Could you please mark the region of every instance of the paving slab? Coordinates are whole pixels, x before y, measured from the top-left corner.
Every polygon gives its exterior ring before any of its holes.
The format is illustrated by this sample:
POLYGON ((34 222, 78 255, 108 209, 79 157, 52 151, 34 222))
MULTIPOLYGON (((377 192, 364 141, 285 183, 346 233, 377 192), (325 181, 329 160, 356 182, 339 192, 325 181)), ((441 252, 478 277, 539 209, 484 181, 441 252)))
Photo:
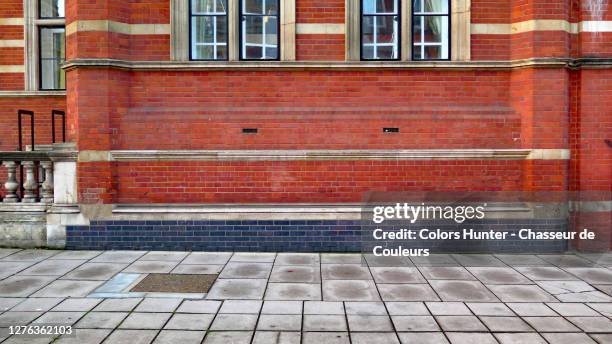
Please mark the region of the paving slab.
POLYGON ((18 304, 28 299, 24 298, 0 298, 0 313, 8 310, 13 308, 14 307, 18 304))
POLYGON ((129 312, 133 310, 142 300, 142 298, 125 298, 123 299, 106 299, 96 306, 93 311, 98 312, 129 312))
POLYGON ((0 261, 8 261, 17 262, 30 261, 37 262, 42 261, 51 257, 61 252, 62 251, 54 250, 28 249, 26 249, 6 256, 0 259, 0 261))
POLYGON ((276 257, 276 253, 272 253, 250 252, 235 252, 230 259, 230 262, 252 262, 269 263, 273 263, 276 257))
POLYGON ((587 303, 588 306, 605 316, 612 317, 612 303, 587 303))
POLYGON ((247 279, 251 278, 256 279, 261 279, 268 278, 270 274, 272 267, 272 263, 249 263, 235 262, 237 263, 229 262, 224 268, 220 274, 218 278, 229 279, 247 279))
POLYGON ((561 317, 523 317, 523 320, 533 327, 536 331, 541 332, 579 332, 580 330, 575 326, 565 319, 561 317))
POLYGON ((292 266, 297 265, 320 265, 320 255, 317 253, 278 253, 276 259, 274 263, 276 265, 288 265, 292 266))
POLYGON ((75 324, 77 321, 85 315, 85 312, 47 312, 42 315, 32 322, 32 324, 39 324, 50 325, 48 324, 67 326, 75 324))
POLYGON ((612 320, 605 317, 569 317, 565 318, 585 332, 592 333, 612 333, 612 320))
POLYGON ((76 323, 75 328, 101 329, 114 329, 127 317, 129 313, 125 312, 90 312, 84 316, 76 323))
POLYGON ((586 292, 568 293, 555 295, 559 300, 563 302, 612 302, 612 297, 609 296, 599 291, 592 291, 586 292))
POLYGON ((139 313, 133 312, 120 324, 119 328, 126 329, 162 329, 166 323, 172 315, 172 313, 139 313))
POLYGON ((513 316, 514 312, 510 309, 503 303, 467 303, 467 305, 475 315, 482 316, 513 316))
POLYGON ((568 267, 589 267, 598 266, 594 262, 578 256, 571 254, 565 254, 555 255, 549 254, 551 255, 538 255, 538 257, 556 266, 564 268, 568 267))
POLYGON ((0 258, 3 258, 20 251, 20 249, 14 248, 0 248, 0 258))
POLYGON ((556 313, 544 303, 507 303, 506 305, 510 308, 517 314, 520 316, 557 316, 558 314, 556 313))
POLYGON ((535 331, 519 317, 513 316, 481 316, 480 319, 491 332, 530 332, 535 331))
MULTIPOLYGON (((497 340, 489 333, 484 333, 462 332, 447 332, 446 334, 451 343, 452 344, 498 344, 497 340)), ((521 344, 526 344, 525 342, 521 344)))
POLYGON ((73 333, 69 335, 64 335, 59 337, 54 343, 65 344, 97 344, 102 343, 107 336, 111 333, 111 329, 73 329, 73 333))
POLYGON ((433 254, 426 257, 424 256, 414 257, 410 257, 415 266, 421 267, 439 266, 447 266, 456 267, 461 266, 451 255, 447 254, 433 254))
POLYGON ((204 331, 208 329, 213 320, 214 316, 213 314, 196 314, 176 313, 170 318, 164 327, 164 329, 175 330, 187 330, 204 331))
POLYGON ((318 315, 316 314, 325 315, 341 315, 345 314, 343 302, 312 301, 305 301, 304 304, 304 314, 309 314, 318 315))
POLYGON ((174 268, 170 273, 177 274, 219 274, 222 270, 224 266, 222 265, 204 265, 200 264, 196 265, 192 265, 181 263, 174 268))
POLYGON ((379 301, 380 298, 373 280, 323 280, 323 301, 379 301))
POLYGON ((139 260, 134 262, 124 269, 123 272, 128 273, 168 273, 179 264, 177 261, 143 261, 139 260))
POLYGON ((612 284, 612 270, 605 268, 566 268, 565 270, 575 276, 586 282, 594 284, 612 284))
POLYGON ((513 269, 512 268, 496 267, 468 267, 467 269, 479 280, 485 285, 492 284, 528 284, 532 283, 531 281, 513 269))
POLYGON ((371 280, 372 278, 368 267, 358 264, 326 264, 321 266, 321 274, 323 280, 371 280))
POLYGON ((258 314, 261 310, 263 302, 259 300, 227 300, 223 302, 223 303, 219 311, 220 314, 258 314))
POLYGON ((266 300, 321 300, 321 288, 320 284, 302 283, 269 283, 264 298, 266 300))
POLYGON ((409 257, 394 257, 376 256, 372 254, 367 254, 363 256, 365 261, 369 267, 413 267, 414 265, 409 257))
POLYGON ((203 344, 229 344, 227 343, 236 344, 250 344, 254 332, 248 331, 220 331, 222 332, 215 331, 211 331, 206 334, 203 344))
POLYGON ((612 334, 591 334, 591 336, 597 343, 602 344, 607 344, 612 343, 612 334))
POLYGON ((193 264, 202 265, 200 264, 209 265, 224 265, 228 262, 231 257, 233 253, 231 252, 191 252, 180 264, 193 264))
POLYGON ((13 307, 11 311, 28 311, 47 312, 65 299, 62 298, 29 298, 14 307, 13 307))
POLYGON ((182 301, 182 299, 176 298, 146 298, 138 304, 134 311, 137 312, 174 312, 182 301))
POLYGON ((403 333, 398 333, 399 338, 402 344, 412 344, 416 343, 423 344, 447 344, 449 343, 443 333, 439 332, 427 332, 409 333, 405 332, 403 333))
POLYGON ((466 268, 462 267, 418 267, 423 276, 428 280, 477 280, 466 268))
POLYGON ((522 274, 528 278, 534 281, 550 281, 573 280, 577 280, 577 277, 574 276, 559 268, 555 267, 516 267, 515 269, 522 274))
POLYGON ((34 297, 82 297, 86 296, 102 284, 102 281, 84 281, 80 280, 76 281, 72 280, 56 280, 41 289, 33 294, 34 297))
POLYGON ((259 318, 257 325, 257 330, 262 331, 300 331, 302 323, 302 315, 282 315, 262 314, 259 318))
POLYGON ((541 266, 553 266, 552 264, 542 259, 535 255, 525 254, 497 254, 494 256, 509 266, 518 267, 524 266, 528 267, 541 266))
POLYGON ((269 282, 279 282, 302 283, 321 283, 321 275, 319 266, 303 265, 287 265, 279 266, 275 265, 270 275, 269 282))
POLYGON ((498 341, 502 344, 547 344, 546 340, 536 333, 495 333, 494 335, 498 341))
POLYGON ((218 279, 210 289, 206 297, 208 299, 263 299, 264 294, 267 283, 267 279, 218 279))
POLYGON ((502 302, 554 302, 558 300, 539 287, 534 285, 489 285, 488 287, 502 302))
POLYGON ((345 306, 346 314, 351 315, 387 315, 387 310, 383 302, 345 302, 345 306))
POLYGON ((355 332, 351 332, 350 335, 352 344, 399 344, 398 338, 396 334, 392 332, 369 332, 363 333, 355 332))
POLYGON ((261 310, 261 314, 270 314, 277 315, 286 314, 290 315, 301 314, 303 309, 302 302, 296 301, 265 301, 261 310))
POLYGON ((391 318, 395 327, 396 331, 400 332, 404 331, 409 332, 417 332, 440 331, 440 327, 433 316, 421 315, 414 316, 410 315, 406 316, 402 315, 403 316, 391 316, 391 318))
POLYGON ((464 303, 460 302, 425 302, 430 311, 434 315, 472 315, 472 313, 464 303))
POLYGON ((390 317, 387 315, 347 315, 348 324, 351 332, 355 331, 360 332, 378 332, 393 331, 393 328, 390 317))
POLYGON ((182 304, 178 308, 175 312, 184 313, 200 313, 215 314, 219 309, 222 303, 221 301, 205 300, 184 300, 182 304))
POLYGON ((0 328, 4 327, 8 327, 14 325, 26 325, 33 321, 37 318, 43 314, 43 312, 6 312, 0 315, 0 328))
POLYGON ((3 279, 26 269, 38 263, 33 261, 17 262, 6 262, 0 261, 0 279, 3 279))
POLYGON ((257 322, 258 316, 255 314, 218 314, 214 319, 213 323, 209 326, 211 331, 249 331, 254 330, 257 322))
POLYGON ((423 302, 385 302, 389 315, 430 315, 429 311, 423 302))
POLYGON ((287 332, 265 331, 256 331, 253 337, 252 344, 268 344, 272 343, 277 344, 301 344, 301 336, 300 332, 287 332))
POLYGON ((486 302, 494 302, 499 301, 498 298, 481 283, 476 281, 430 280, 430 284, 443 301, 486 302))
POLYGON ((361 254, 354 254, 332 253, 321 253, 321 264, 361 264, 366 262, 361 254))
POLYGON ((128 266, 124 263, 86 263, 81 265, 62 277, 62 279, 85 280, 108 280, 128 266))
POLYGON ((426 281, 421 274, 417 268, 413 267, 371 267, 370 270, 376 283, 426 283, 426 281))
POLYGON ((107 338, 104 343, 115 344, 146 344, 151 343, 157 334, 158 331, 154 330, 130 330, 122 329, 113 331, 107 338))
POLYGON ((489 254, 453 254, 451 257, 465 267, 503 267, 508 266, 500 260, 494 256, 489 254))
POLYGON ((302 336, 302 344, 350 344, 348 332, 304 332, 302 336))
POLYGON ((478 331, 480 332, 487 331, 487 328, 479 320, 476 316, 435 316, 436 320, 444 331, 478 331))
POLYGON ((51 310, 56 311, 80 311, 87 312, 91 310, 101 302, 102 302, 102 299, 96 298, 68 298, 70 299, 65 299, 51 310))
POLYGON ((53 260, 60 259, 67 259, 86 260, 90 260, 103 253, 103 251, 97 251, 77 250, 70 251, 63 251, 49 258, 53 260))
POLYGON ((57 278, 54 276, 23 276, 15 275, 0 281, 0 297, 26 297, 47 285, 57 278))
POLYGON ((131 263, 135 261, 146 253, 145 251, 106 251, 101 254, 90 260, 90 262, 97 263, 131 263))
POLYGON ((162 251, 151 251, 147 253, 138 259, 141 261, 170 261, 174 262, 183 260, 188 254, 188 252, 163 251, 162 251))
POLYGON ((559 314, 563 316, 599 316, 599 314, 591 308, 586 305, 582 303, 547 303, 548 308, 549 307, 559 314))
POLYGON ((206 333, 205 331, 193 331, 171 330, 161 330, 155 339, 154 344, 174 344, 178 343, 185 344, 200 344, 206 333))
POLYGON ((378 289, 383 300, 386 301, 438 301, 440 300, 432 288, 427 284, 378 284, 378 289))
POLYGON ((549 343, 560 344, 596 344, 596 342, 587 335, 583 333, 543 333, 542 335, 549 343))
POLYGON ((317 332, 326 331, 328 332, 333 331, 345 332, 349 330, 346 323, 346 319, 344 315, 304 315, 303 324, 303 331, 319 331, 317 332))

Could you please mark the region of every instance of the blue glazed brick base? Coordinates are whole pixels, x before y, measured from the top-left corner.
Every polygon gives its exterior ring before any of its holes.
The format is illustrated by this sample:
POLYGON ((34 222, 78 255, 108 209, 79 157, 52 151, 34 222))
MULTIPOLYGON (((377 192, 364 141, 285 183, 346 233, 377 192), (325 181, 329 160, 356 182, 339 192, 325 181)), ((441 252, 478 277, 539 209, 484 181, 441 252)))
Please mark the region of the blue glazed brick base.
MULTIPOLYGON (((208 221, 192 221, 93 221, 87 226, 67 226, 66 249, 119 250, 158 250, 203 251, 320 252, 360 252, 369 246, 368 240, 371 236, 371 225, 364 225, 358 220, 317 220, 283 221, 276 220, 208 221)), ((536 253, 561 252, 567 250, 567 241, 523 241, 515 239, 486 241, 444 241, 412 242, 413 245, 432 248, 432 253, 451 252, 479 252, 484 253, 525 252, 536 253)), ((519 228, 532 228, 541 231, 564 231, 567 227, 566 220, 497 220, 489 221, 474 230, 493 228, 500 230, 515 230, 519 228)), ((444 230, 453 230, 450 226, 444 230)))

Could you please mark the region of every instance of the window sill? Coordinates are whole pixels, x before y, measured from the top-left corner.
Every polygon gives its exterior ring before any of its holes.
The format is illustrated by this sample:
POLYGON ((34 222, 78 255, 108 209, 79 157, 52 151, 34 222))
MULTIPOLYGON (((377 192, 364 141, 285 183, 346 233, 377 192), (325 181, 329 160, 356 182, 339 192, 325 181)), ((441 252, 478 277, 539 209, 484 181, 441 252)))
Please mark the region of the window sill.
POLYGON ((18 90, 12 91, 0 91, 0 97, 26 97, 31 96, 29 97, 44 96, 66 96, 66 90, 44 90, 28 91, 18 90))

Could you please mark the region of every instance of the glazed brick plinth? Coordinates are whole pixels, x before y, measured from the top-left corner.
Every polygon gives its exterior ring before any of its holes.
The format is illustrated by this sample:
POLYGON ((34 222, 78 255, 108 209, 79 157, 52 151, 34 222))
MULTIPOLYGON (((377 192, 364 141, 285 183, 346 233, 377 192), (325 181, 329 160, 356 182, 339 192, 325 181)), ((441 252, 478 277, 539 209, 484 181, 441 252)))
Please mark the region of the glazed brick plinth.
MULTIPOLYGON (((289 221, 269 220, 213 221, 103 221, 94 221, 88 226, 67 226, 66 249, 92 249, 96 250, 115 249, 149 250, 208 251, 260 251, 283 252, 360 252, 370 246, 363 239, 369 240, 373 227, 358 220, 293 220, 289 221)), ((406 242, 409 247, 422 248, 431 248, 432 253, 449 252, 515 252, 526 253, 563 252, 566 248, 566 242, 551 240, 539 241, 527 241, 515 239, 499 240, 415 241, 406 242)), ((470 226, 476 231, 494 229, 514 232, 519 228, 531 228, 537 231, 565 231, 567 221, 560 219, 548 220, 487 220, 478 225, 470 226)), ((461 231, 461 225, 441 226, 445 230, 461 231)))
POLYGON ((566 189, 567 162, 562 160, 504 160, 500 161, 484 160, 424 160, 408 161, 347 160, 343 161, 226 161, 106 162, 78 163, 79 202, 84 203, 264 203, 360 202, 367 191, 520 191, 524 190, 541 191, 560 191, 566 189))

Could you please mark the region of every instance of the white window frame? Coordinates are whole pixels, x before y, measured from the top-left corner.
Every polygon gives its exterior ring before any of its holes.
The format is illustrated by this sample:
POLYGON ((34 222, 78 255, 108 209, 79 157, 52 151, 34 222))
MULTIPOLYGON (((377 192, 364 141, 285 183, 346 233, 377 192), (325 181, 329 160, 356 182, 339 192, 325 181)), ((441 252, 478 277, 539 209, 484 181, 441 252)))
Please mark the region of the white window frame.
POLYGON ((399 38, 402 34, 402 28, 398 20, 394 20, 394 29, 395 35, 392 43, 377 43, 377 19, 380 17, 397 17, 401 23, 401 0, 394 0, 395 4, 395 12, 391 13, 366 13, 363 7, 363 0, 360 0, 360 23, 361 27, 360 32, 360 59, 366 61, 388 61, 399 60, 401 55, 400 52, 400 45, 399 38), (373 43, 363 43, 363 21, 366 16, 373 18, 373 43), (393 47, 395 57, 382 59, 377 57, 378 47, 387 47, 389 46, 393 47), (363 53, 363 48, 364 46, 372 47, 374 58, 368 59, 364 58, 363 53))
POLYGON ((225 12, 217 12, 217 1, 214 1, 214 12, 205 12, 197 13, 193 12, 192 0, 189 0, 189 10, 190 16, 189 20, 191 41, 190 44, 190 60, 213 61, 226 60, 229 58, 218 58, 217 46, 223 46, 228 47, 229 33, 226 32, 226 42, 217 42, 217 20, 219 16, 224 16, 226 19, 226 24, 228 28, 225 30, 229 29, 229 15, 228 4, 227 0, 226 1, 226 7, 225 12), (212 17, 214 24, 213 42, 197 42, 195 33, 193 32, 195 27, 195 19, 199 17, 212 17), (210 59, 194 58, 194 52, 198 46, 213 46, 213 52, 214 58, 210 59))
MULTIPOLYGON (((49 18, 39 19, 39 0, 24 0, 24 37, 26 42, 24 52, 25 76, 25 91, 41 91, 41 85, 40 55, 39 51, 40 46, 39 29, 42 27, 65 27, 65 18, 49 18)), ((66 91, 63 89, 47 89, 46 91, 66 91)))

